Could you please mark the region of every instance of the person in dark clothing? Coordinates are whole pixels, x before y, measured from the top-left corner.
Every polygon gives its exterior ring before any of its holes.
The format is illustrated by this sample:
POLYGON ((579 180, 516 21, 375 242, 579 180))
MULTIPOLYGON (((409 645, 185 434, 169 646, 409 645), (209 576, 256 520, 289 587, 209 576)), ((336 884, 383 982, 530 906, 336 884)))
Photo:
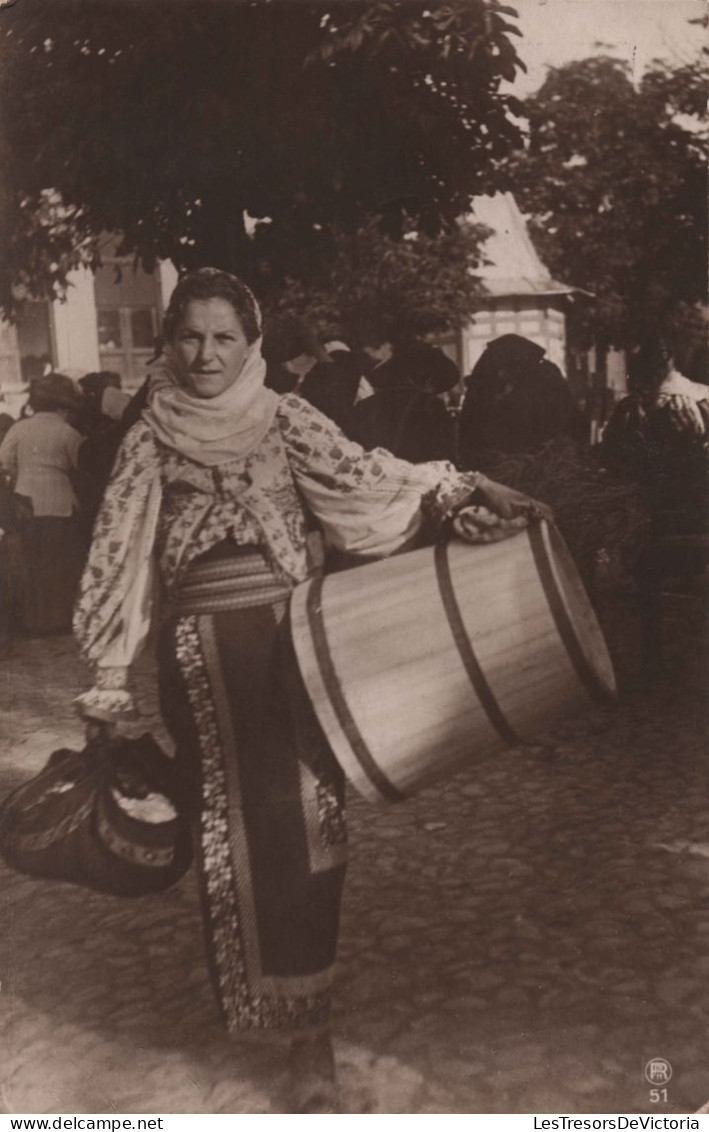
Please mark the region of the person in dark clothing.
POLYGON ((373 363, 364 355, 354 354, 342 343, 341 348, 330 353, 317 340, 307 326, 295 318, 271 319, 265 326, 263 353, 267 363, 266 387, 280 394, 296 392, 340 427, 348 436, 352 436, 352 411, 358 396, 361 380, 367 370, 373 363))
POLYGON ((119 374, 112 371, 100 371, 87 374, 79 381, 83 394, 81 412, 76 425, 85 437, 79 453, 77 476, 77 489, 81 505, 80 514, 83 537, 88 545, 95 519, 120 441, 129 426, 123 423, 121 415, 110 415, 104 411, 104 397, 108 389, 127 400, 127 396, 120 393, 121 379, 119 374))
POLYGON ((298 385, 298 377, 286 369, 284 365, 272 362, 267 362, 267 372, 265 382, 266 387, 281 395, 295 391, 298 385))
POLYGON ((436 460, 453 460, 455 445, 454 424, 439 395, 453 388, 459 380, 458 368, 437 348, 421 342, 397 349, 393 356, 370 372, 369 379, 375 387, 375 394, 357 404, 354 411, 355 429, 354 438, 367 449, 382 447, 413 464, 436 460))
POLYGON ((141 417, 147 403, 150 381, 150 375, 148 375, 141 386, 133 395, 123 415, 120 423, 124 433, 128 431, 141 417))
MULTIPOLYGON (((97 383, 93 380, 88 383, 88 396, 95 392, 98 398, 89 410, 91 426, 79 453, 78 470, 78 491, 81 503, 81 523, 83 536, 87 545, 90 539, 96 515, 99 509, 121 441, 131 427, 139 420, 146 405, 150 379, 148 375, 141 386, 131 398, 119 419, 100 412, 98 408, 106 388, 117 388, 115 382, 97 383)), ((85 383, 88 378, 103 377, 102 373, 88 376, 81 383, 87 396, 85 383)), ((89 419, 84 413, 84 424, 89 419)))
POLYGON ((580 428, 580 416, 561 371, 545 357, 544 349, 532 341, 516 334, 506 334, 489 343, 467 380, 467 390, 460 418, 459 444, 462 467, 473 467, 480 452, 495 451, 511 454, 535 451, 555 437, 561 435, 578 436, 580 428))
POLYGON ((662 594, 670 578, 690 597, 697 579, 706 578, 709 529, 709 386, 687 378, 674 367, 673 352, 668 342, 656 339, 645 342, 629 362, 629 395, 617 405, 604 432, 602 453, 606 468, 617 477, 636 483, 642 491, 650 525, 634 566, 635 584, 642 621, 642 650, 646 674, 652 679, 663 671, 662 594))
POLYGON ((357 428, 355 407, 362 396, 363 383, 366 390, 365 396, 373 391, 366 379, 374 364, 366 354, 343 347, 326 351, 326 358, 319 361, 306 375, 298 391, 308 402, 327 416, 351 439, 355 438, 357 428))
POLYGON ((109 416, 104 407, 104 398, 108 388, 118 393, 121 388, 121 375, 113 371, 100 371, 88 373, 78 381, 83 393, 81 415, 76 425, 85 435, 91 435, 96 428, 100 428, 110 421, 116 419, 115 413, 109 416))
POLYGON ((413 341, 392 346, 392 354, 371 370, 368 378, 374 389, 383 389, 400 382, 402 372, 406 370, 412 374, 417 385, 436 395, 447 392, 457 384, 460 378, 457 366, 441 349, 424 341, 413 341))
POLYGON ((268 319, 264 326, 263 355, 267 366, 265 386, 280 395, 299 391, 304 378, 324 355, 308 328, 298 318, 284 316, 268 319))
POLYGON ((14 424, 15 422, 14 418, 8 413, 4 412, 0 412, 0 443, 5 435, 14 424))

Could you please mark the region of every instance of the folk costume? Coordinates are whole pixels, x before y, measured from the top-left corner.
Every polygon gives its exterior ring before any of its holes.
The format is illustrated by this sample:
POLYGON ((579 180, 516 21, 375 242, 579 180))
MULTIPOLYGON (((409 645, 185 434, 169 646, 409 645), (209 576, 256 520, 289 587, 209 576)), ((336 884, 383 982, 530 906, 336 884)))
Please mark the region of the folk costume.
POLYGON ((658 534, 681 535, 706 532, 709 498, 709 387, 690 380, 675 370, 671 370, 650 397, 633 392, 618 403, 607 425, 603 440, 604 457, 609 468, 623 477, 634 480, 641 485, 658 534))
POLYGON ((295 664, 287 613, 290 590, 314 571, 308 555, 308 528, 315 522, 333 547, 359 559, 388 555, 430 539, 442 522, 469 499, 480 477, 459 474, 447 463, 412 466, 379 449, 368 453, 345 438, 332 422, 294 393, 280 397, 264 387, 265 369, 258 340, 251 347, 237 384, 212 399, 197 399, 179 387, 168 365, 159 366, 143 417, 125 436, 99 513, 74 623, 84 655, 96 666, 96 686, 79 699, 87 716, 109 719, 133 710, 126 672, 145 640, 156 610, 155 583, 159 577, 162 607, 159 652, 162 709, 175 738, 182 776, 193 813, 210 969, 228 1028, 315 1026, 327 1020, 346 852, 343 779, 312 712, 295 664))

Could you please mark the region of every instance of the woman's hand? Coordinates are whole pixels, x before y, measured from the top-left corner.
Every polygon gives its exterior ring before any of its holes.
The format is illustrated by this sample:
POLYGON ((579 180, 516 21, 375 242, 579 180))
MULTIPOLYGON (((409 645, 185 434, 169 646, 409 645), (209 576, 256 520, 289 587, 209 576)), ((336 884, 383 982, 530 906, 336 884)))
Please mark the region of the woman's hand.
POLYGON ((510 519, 506 519, 483 506, 469 506, 461 510, 454 519, 452 525, 454 533, 466 542, 476 544, 493 542, 510 538, 528 525, 530 519, 525 515, 519 515, 510 519))
POLYGON ((554 517, 552 509, 544 503, 538 501, 523 493, 484 477, 477 488, 477 493, 488 508, 505 519, 510 520, 522 516, 529 520, 542 518, 551 523, 554 517))

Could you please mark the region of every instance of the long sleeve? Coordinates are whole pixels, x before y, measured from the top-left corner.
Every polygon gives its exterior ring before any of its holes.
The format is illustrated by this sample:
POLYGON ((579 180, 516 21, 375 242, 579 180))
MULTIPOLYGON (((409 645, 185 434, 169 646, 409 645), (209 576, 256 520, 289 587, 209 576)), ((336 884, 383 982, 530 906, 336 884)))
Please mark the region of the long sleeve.
POLYGON ((122 444, 96 520, 90 554, 82 579, 74 619, 74 631, 84 657, 96 666, 96 686, 79 698, 77 702, 82 713, 98 719, 133 713, 133 703, 126 686, 128 668, 137 656, 149 632, 153 607, 154 566, 153 551, 161 497, 161 484, 155 443, 148 427, 140 424, 129 431, 122 444))
POLYGON ((365 450, 347 438, 330 420, 300 398, 290 395, 282 399, 280 412, 281 426, 291 469, 308 506, 323 528, 329 543, 338 550, 358 556, 386 556, 413 544, 427 522, 436 527, 470 498, 479 481, 478 473, 458 473, 451 464, 443 461, 414 465, 396 458, 384 449, 365 450))

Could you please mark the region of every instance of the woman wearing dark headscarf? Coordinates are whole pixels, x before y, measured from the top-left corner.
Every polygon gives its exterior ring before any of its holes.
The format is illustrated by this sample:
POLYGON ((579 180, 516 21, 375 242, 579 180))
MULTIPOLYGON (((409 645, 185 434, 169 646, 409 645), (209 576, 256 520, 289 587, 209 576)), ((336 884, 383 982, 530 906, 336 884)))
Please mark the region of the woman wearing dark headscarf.
POLYGON ((126 672, 145 638, 154 615, 152 578, 159 572, 165 606, 159 653, 163 712, 173 733, 193 818, 211 973, 226 1025, 231 1030, 286 1027, 292 1031, 293 1111, 331 1111, 334 1104, 334 1068, 328 1029, 331 982, 346 854, 342 775, 316 723, 295 664, 287 611, 290 590, 312 572, 306 542, 307 520, 316 521, 334 547, 362 558, 395 553, 422 538, 425 522, 436 526, 454 513, 462 536, 474 539, 475 514, 466 507, 473 491, 509 520, 499 530, 500 537, 525 524, 533 501, 473 473, 462 475, 444 463, 414 467, 380 450, 367 454, 299 396, 266 389, 259 308, 249 290, 232 275, 206 268, 181 280, 164 317, 165 352, 150 383, 145 413, 124 438, 97 520, 75 620, 76 633, 86 657, 97 667, 96 686, 79 699, 88 721, 116 721, 133 710, 126 672))
POLYGON ((560 434, 574 435, 578 427, 578 413, 560 369, 544 358, 545 350, 532 341, 516 334, 507 334, 490 342, 467 380, 467 391, 460 417, 459 440, 461 464, 466 467, 476 466, 481 452, 498 452, 510 454, 535 451, 560 434))
POLYGON ((82 565, 81 540, 78 518, 79 506, 73 483, 82 437, 71 423, 80 406, 80 395, 71 379, 61 374, 52 373, 36 379, 32 384, 29 403, 34 415, 16 423, 9 429, 0 446, 0 465, 10 480, 14 492, 16 524, 21 546, 22 571, 19 619, 21 629, 30 634, 66 632, 71 628, 72 610, 82 565))

